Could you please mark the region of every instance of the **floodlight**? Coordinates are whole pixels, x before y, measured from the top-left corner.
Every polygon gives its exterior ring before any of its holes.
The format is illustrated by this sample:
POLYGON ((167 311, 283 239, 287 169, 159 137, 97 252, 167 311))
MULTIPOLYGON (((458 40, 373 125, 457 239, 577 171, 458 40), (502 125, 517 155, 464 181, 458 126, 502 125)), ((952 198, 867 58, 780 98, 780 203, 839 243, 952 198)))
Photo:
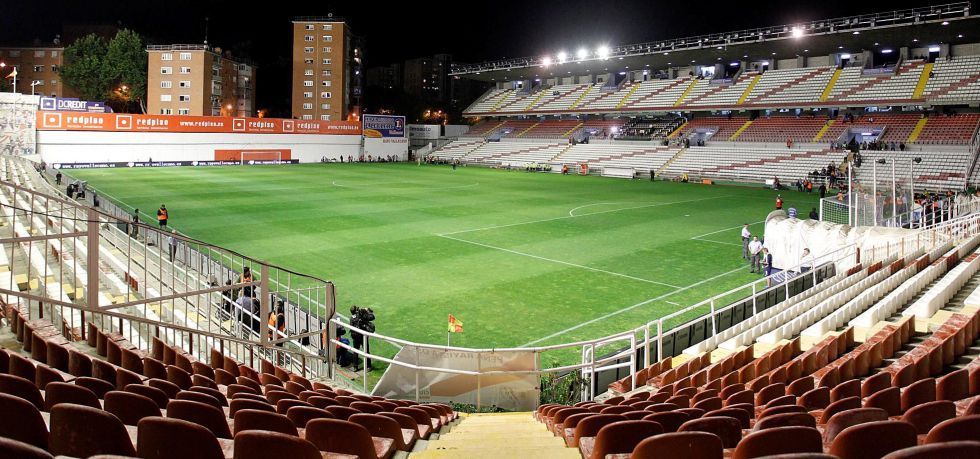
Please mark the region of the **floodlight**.
POLYGON ((941 50, 940 46, 936 45, 933 45, 928 48, 929 52, 938 52, 941 50))
POLYGON ((584 48, 580 48, 577 52, 577 56, 578 60, 582 60, 588 57, 588 51, 584 48))
POLYGON ((604 59, 608 58, 610 53, 610 48, 607 46, 603 45, 598 48, 597 52, 597 56, 602 59, 604 59))
POLYGON ((800 38, 803 36, 804 32, 801 27, 796 27, 794 26, 791 30, 792 36, 795 38, 800 38))
POLYGON ((891 49, 882 49, 881 52, 883 54, 889 54, 893 52, 893 50, 891 49))
POLYGON ((557 54, 557 58, 559 63, 564 63, 567 59, 568 56, 566 52, 562 51, 557 54))
POLYGON ((542 66, 546 67, 550 65, 551 65, 552 61, 550 57, 548 56, 546 56, 542 58, 541 63, 542 61, 542 66))

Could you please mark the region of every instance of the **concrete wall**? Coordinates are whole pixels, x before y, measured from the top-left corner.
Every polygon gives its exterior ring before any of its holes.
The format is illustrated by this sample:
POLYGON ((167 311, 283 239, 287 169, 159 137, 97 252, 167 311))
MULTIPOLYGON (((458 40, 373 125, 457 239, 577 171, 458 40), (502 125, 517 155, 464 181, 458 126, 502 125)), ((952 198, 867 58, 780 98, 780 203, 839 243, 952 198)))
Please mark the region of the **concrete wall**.
POLYGON ((150 157, 155 161, 177 161, 214 160, 215 150, 225 150, 290 149, 292 158, 304 162, 318 162, 325 155, 328 159, 351 155, 357 157, 360 151, 361 137, 356 135, 268 134, 158 133, 54 131, 37 131, 37 151, 43 160, 50 163, 91 162, 114 162, 147 161, 150 157))

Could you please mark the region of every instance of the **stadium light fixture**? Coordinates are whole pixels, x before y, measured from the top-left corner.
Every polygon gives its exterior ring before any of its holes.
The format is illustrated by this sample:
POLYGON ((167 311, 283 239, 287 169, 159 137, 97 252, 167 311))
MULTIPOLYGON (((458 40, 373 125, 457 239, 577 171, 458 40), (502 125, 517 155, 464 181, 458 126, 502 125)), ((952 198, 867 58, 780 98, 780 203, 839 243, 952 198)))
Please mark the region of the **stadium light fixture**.
POLYGON ((609 57, 610 53, 610 49, 607 45, 603 45, 598 47, 597 52, 597 56, 602 59, 606 59, 609 57))
POLYGON ((802 28, 798 27, 793 27, 791 30, 792 36, 795 38, 801 38, 804 34, 804 32, 802 28))
POLYGON ((845 53, 844 53, 840 55, 841 59, 849 59, 851 58, 851 54, 845 53))
POLYGON ((557 54, 557 58, 559 63, 563 63, 567 60, 568 56, 567 52, 562 51, 557 54))
POLYGON ((883 54, 889 54, 893 52, 893 50, 891 49, 882 49, 881 52, 883 54))
POLYGON ((546 57, 543 57, 541 62, 543 67, 547 67, 551 65, 552 61, 550 57, 548 56, 544 56, 546 57))
POLYGON ((577 52, 576 56, 578 60, 583 60, 587 58, 588 56, 588 52, 589 51, 584 48, 580 48, 577 52))
POLYGON ((941 50, 940 46, 937 45, 933 45, 928 48, 929 53, 930 52, 938 52, 941 50))
POLYGON ((948 26, 950 24, 949 21, 944 21, 940 24, 943 26, 948 26))

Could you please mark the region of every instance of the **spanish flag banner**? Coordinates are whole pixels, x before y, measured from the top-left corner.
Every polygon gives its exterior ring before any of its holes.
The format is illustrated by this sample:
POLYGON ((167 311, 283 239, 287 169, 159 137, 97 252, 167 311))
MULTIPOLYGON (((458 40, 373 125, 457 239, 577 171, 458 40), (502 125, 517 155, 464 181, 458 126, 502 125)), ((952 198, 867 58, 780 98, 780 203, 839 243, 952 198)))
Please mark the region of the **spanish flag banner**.
POLYGON ((460 320, 456 318, 451 314, 449 314, 448 323, 448 333, 463 333, 463 324, 460 320))

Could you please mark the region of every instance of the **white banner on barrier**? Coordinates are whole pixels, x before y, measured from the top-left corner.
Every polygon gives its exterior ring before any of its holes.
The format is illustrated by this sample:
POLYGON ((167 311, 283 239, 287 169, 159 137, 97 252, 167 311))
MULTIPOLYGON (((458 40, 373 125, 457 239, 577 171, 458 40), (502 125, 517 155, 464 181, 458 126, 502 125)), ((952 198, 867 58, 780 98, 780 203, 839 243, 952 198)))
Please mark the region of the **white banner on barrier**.
MULTIPOLYGON (((415 399, 417 383, 420 401, 427 402, 459 403, 476 405, 479 401, 480 406, 495 406, 512 411, 529 411, 536 408, 539 397, 539 376, 535 374, 512 375, 496 374, 477 376, 428 371, 420 371, 396 365, 390 365, 374 389, 374 394, 390 398, 415 399)), ((434 368, 450 368, 466 371, 492 371, 496 370, 525 371, 535 370, 535 353, 525 351, 477 352, 450 350, 405 346, 395 355, 394 360, 418 366, 434 368)))

